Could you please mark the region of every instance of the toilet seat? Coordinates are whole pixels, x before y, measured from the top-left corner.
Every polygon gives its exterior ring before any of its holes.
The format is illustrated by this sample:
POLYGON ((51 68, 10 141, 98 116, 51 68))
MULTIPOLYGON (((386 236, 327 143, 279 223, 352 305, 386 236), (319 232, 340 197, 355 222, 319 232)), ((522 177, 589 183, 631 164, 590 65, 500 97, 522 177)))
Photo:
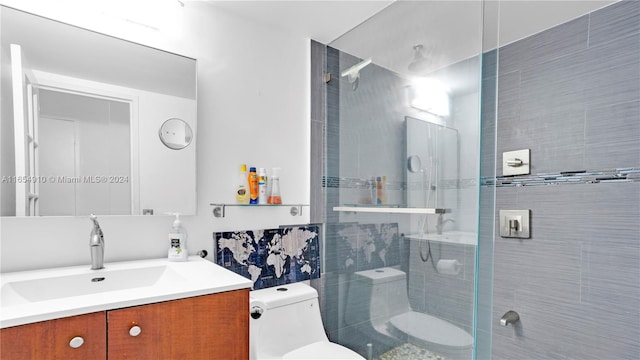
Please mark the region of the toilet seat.
POLYGON ((446 321, 428 314, 412 311, 393 316, 390 320, 391 325, 397 329, 408 335, 428 343, 437 344, 454 348, 467 348, 473 346, 473 337, 466 331, 446 321))
POLYGON ((339 360, 363 360, 364 358, 357 353, 343 346, 333 343, 320 341, 307 345, 284 354, 282 358, 284 360, 302 360, 306 359, 339 360))

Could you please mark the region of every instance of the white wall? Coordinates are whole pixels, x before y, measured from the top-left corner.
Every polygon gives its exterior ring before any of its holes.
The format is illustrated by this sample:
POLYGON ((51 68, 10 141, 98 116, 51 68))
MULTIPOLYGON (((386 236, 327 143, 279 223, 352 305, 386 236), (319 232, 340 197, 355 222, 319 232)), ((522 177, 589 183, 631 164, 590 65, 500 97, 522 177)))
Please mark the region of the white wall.
MULTIPOLYGON (((309 222, 308 207, 303 210, 303 216, 291 217, 288 208, 231 208, 224 219, 213 218, 209 202, 232 202, 238 166, 242 163, 269 168, 277 166, 282 168, 281 185, 284 203, 309 204, 309 76, 310 60, 309 39, 243 19, 203 3, 189 2, 183 9, 183 16, 181 36, 150 34, 148 30, 132 31, 125 26, 110 27, 81 15, 75 23, 149 45, 196 58, 198 62, 197 194, 198 215, 185 217, 183 221, 189 232, 188 252, 193 253, 201 249, 213 250, 212 232, 217 231, 271 227, 285 224, 309 222)), ((88 240, 91 227, 89 220, 83 217, 19 218, 2 217, 0 221, 0 272, 49 267, 89 264, 88 240)), ((166 256, 168 230, 172 219, 167 216, 105 216, 100 219, 106 241, 105 262, 166 256)), ((69 14, 78 14, 78 10, 35 5, 36 1, 5 1, 7 5, 51 16, 69 22, 69 14)))

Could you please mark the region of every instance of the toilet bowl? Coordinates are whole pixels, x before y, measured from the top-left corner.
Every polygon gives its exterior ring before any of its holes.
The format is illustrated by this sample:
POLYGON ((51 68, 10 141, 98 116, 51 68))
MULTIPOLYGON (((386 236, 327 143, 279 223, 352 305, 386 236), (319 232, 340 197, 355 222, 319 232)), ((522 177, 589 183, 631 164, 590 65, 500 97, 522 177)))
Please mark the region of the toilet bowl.
POLYGON ((377 341, 388 347, 410 342, 452 359, 470 359, 472 354, 473 338, 468 332, 444 320, 431 315, 414 311, 410 307, 407 291, 406 274, 402 271, 389 267, 355 272, 347 297, 345 316, 345 323, 353 326, 364 335, 377 341))
POLYGON ((250 296, 250 360, 278 359, 297 360, 315 359, 330 360, 365 360, 359 354, 347 348, 329 341, 324 330, 319 308, 318 295, 315 289, 303 283, 295 283, 287 285, 251 291, 250 296))

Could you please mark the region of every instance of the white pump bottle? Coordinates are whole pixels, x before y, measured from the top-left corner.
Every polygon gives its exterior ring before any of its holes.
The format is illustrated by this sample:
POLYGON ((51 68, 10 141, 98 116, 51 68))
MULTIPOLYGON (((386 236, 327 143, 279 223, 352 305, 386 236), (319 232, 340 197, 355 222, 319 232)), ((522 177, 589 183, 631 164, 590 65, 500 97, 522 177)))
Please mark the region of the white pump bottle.
POLYGON ((186 230, 182 227, 181 222, 179 218, 180 213, 172 213, 176 217, 169 233, 169 239, 168 260, 171 261, 187 261, 188 252, 187 251, 187 234, 186 230))

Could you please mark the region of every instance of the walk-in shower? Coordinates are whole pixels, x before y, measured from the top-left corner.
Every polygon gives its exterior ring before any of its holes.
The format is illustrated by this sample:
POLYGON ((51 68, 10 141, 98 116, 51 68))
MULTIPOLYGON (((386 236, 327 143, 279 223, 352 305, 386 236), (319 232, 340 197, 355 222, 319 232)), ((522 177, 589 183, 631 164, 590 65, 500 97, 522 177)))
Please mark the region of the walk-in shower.
POLYGON ((312 133, 322 138, 322 152, 315 155, 324 165, 321 176, 311 178, 322 188, 323 208, 317 222, 324 222, 324 272, 321 280, 323 316, 329 337, 371 359, 636 359, 640 358, 640 242, 640 25, 640 2, 634 1, 398 1, 326 46, 312 46, 318 76, 321 102, 312 102, 312 133), (524 238, 502 236, 497 214, 506 209, 529 215, 530 234, 524 238), (530 153, 529 173, 514 175, 504 171, 511 151, 530 153), (357 92, 341 72, 370 58, 374 61, 360 70, 357 92))
POLYGON ((419 359, 440 356, 446 359, 472 359, 474 347, 474 319, 478 226, 479 116, 482 42, 482 9, 479 2, 397 2, 327 46, 324 72, 332 75, 326 85, 325 187, 326 191, 325 264, 324 284, 325 324, 332 340, 348 346, 371 359, 419 359), (466 26, 459 26, 458 19, 464 20, 466 26))

